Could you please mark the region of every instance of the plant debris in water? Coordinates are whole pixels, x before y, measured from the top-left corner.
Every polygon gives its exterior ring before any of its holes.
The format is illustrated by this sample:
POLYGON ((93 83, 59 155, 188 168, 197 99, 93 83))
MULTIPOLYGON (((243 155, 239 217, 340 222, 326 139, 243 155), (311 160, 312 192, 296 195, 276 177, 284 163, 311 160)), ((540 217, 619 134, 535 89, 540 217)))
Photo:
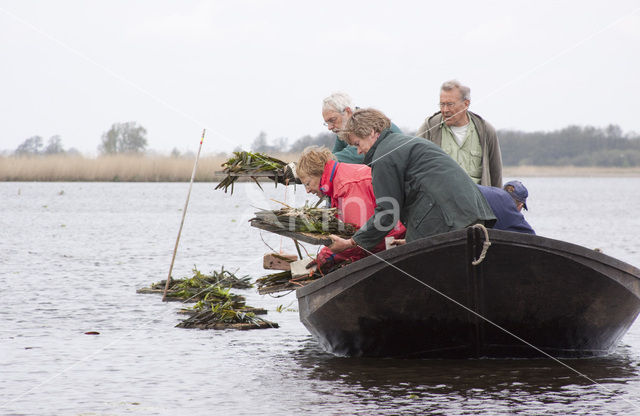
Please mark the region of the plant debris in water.
POLYGON ((277 328, 278 324, 263 319, 257 316, 257 311, 252 308, 247 308, 243 302, 239 302, 227 289, 226 295, 226 299, 218 299, 213 303, 208 298, 199 302, 192 308, 191 317, 175 326, 183 328, 216 329, 242 329, 277 328))
MULTIPOLYGON (((212 271, 210 275, 206 275, 199 271, 195 265, 194 265, 192 278, 172 279, 167 294, 167 298, 188 299, 193 296, 194 302, 203 298, 212 287, 218 286, 223 287, 228 287, 236 289, 245 289, 253 287, 249 276, 238 277, 232 272, 225 270, 223 265, 220 271, 212 271)), ((166 279, 150 285, 150 290, 160 290, 164 291, 166 284, 166 279)))
MULTIPOLYGON (((240 278, 223 268, 220 272, 214 272, 210 275, 204 275, 194 265, 192 277, 188 278, 172 280, 166 296, 168 300, 188 302, 197 302, 193 307, 182 311, 191 316, 176 326, 183 328, 218 329, 244 329, 277 328, 279 324, 267 321, 255 315, 267 312, 263 310, 250 307, 245 304, 245 298, 231 292, 231 288, 238 288, 243 289, 253 287, 248 276, 240 278)), ((163 293, 167 280, 152 284, 150 288, 138 290, 138 293, 163 293)))
POLYGON ((274 175, 274 181, 277 187, 278 178, 284 178, 284 170, 286 162, 262 153, 255 153, 243 151, 239 152, 234 152, 232 157, 222 164, 223 170, 227 175, 214 189, 223 189, 226 193, 231 186, 231 194, 233 194, 234 184, 240 175, 251 177, 262 190, 262 188, 257 179, 252 176, 271 171, 274 175))
POLYGON ((323 208, 311 207, 305 204, 305 206, 299 208, 287 207, 276 210, 262 210, 255 213, 256 217, 251 221, 258 220, 264 223, 276 226, 290 231, 316 233, 325 235, 328 234, 336 234, 344 236, 351 236, 358 230, 355 226, 351 224, 343 222, 336 217, 337 208, 323 208))

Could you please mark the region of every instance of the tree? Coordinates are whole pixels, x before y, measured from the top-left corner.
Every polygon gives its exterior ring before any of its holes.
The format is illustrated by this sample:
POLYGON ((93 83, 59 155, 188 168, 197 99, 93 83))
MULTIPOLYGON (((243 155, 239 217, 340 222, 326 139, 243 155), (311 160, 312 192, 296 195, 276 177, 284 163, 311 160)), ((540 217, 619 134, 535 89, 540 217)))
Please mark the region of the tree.
POLYGON ((39 154, 43 146, 43 142, 42 137, 38 136, 32 136, 26 140, 16 148, 15 153, 17 155, 35 155, 39 154))
POLYGON ((62 145, 61 137, 59 135, 55 135, 51 137, 50 138, 46 147, 44 150, 44 154, 50 155, 53 154, 58 154, 65 153, 65 152, 62 145))
POLYGON ((288 151, 295 152, 299 152, 303 151, 306 147, 311 146, 324 146, 332 149, 334 145, 336 136, 335 133, 329 132, 322 132, 315 136, 306 135, 300 138, 293 143, 288 151))
POLYGON ((270 148, 270 147, 267 142, 267 134, 263 131, 261 131, 257 137, 254 140, 251 146, 251 150, 255 152, 269 152, 270 148))
POLYGON ((136 122, 126 122, 124 123, 114 123, 109 130, 102 135, 101 143, 98 148, 99 152, 103 154, 130 153, 143 153, 147 145, 146 130, 143 126, 138 126, 136 122))

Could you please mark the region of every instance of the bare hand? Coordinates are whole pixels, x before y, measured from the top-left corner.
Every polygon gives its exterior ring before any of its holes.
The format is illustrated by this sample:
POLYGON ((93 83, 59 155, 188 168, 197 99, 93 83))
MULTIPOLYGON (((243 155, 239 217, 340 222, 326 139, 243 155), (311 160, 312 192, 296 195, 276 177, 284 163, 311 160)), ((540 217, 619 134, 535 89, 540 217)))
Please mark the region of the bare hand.
POLYGON ((351 239, 344 239, 335 235, 331 235, 329 236, 333 242, 328 248, 335 253, 339 253, 347 249, 351 248, 355 246, 355 242, 351 239))

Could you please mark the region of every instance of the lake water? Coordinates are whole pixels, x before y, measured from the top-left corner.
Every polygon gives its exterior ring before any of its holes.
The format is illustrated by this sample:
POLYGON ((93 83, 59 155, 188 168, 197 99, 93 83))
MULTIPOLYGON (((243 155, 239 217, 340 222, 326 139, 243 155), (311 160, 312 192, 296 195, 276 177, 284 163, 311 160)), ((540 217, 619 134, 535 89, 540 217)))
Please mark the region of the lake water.
MULTIPOLYGON (((0 183, 0 415, 195 415, 226 414, 246 415, 433 414, 459 415, 496 414, 538 415, 543 414, 640 414, 640 324, 636 322, 610 357, 565 362, 597 383, 588 380, 551 360, 415 360, 338 358, 323 352, 299 321, 295 293, 279 298, 258 295, 254 289, 234 291, 247 297, 247 304, 268 309, 267 319, 278 322, 281 328, 249 331, 206 331, 174 328, 181 319, 178 303, 162 303, 160 296, 135 294, 137 289, 166 278, 188 188, 186 183, 0 183), (84 335, 93 330, 100 335, 84 335)), ((297 205, 316 198, 305 195, 304 190, 264 184, 264 193, 251 183, 238 184, 233 196, 214 190, 214 184, 194 184, 173 272, 174 278, 188 276, 194 266, 207 273, 222 267, 256 278, 268 273, 262 269, 262 255, 272 249, 295 252, 289 240, 251 228, 247 222, 256 208, 276 208, 273 199, 297 205)), ((521 178, 530 191, 528 220, 539 234, 594 248, 638 267, 640 263, 640 178, 521 178)))

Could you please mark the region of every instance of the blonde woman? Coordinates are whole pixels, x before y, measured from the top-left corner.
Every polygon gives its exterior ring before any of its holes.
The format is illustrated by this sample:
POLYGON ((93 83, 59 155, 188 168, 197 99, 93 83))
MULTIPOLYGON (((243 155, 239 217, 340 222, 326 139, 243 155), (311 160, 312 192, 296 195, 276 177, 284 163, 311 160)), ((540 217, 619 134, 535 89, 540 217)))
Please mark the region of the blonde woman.
MULTIPOLYGON (((336 161, 334 156, 329 149, 321 147, 308 147, 302 154, 297 166, 297 173, 307 192, 320 196, 328 196, 331 201, 331 206, 337 208, 339 219, 346 223, 350 223, 359 228, 373 215, 376 205, 376 201, 372 186, 371 169, 365 165, 342 163, 336 161)), ((337 254, 325 247, 321 250, 316 259, 318 266, 325 270, 334 265, 348 260, 352 262, 367 256, 368 252, 358 247, 354 247, 337 254)), ((389 237, 400 239, 404 238, 405 228, 398 222, 394 228, 388 233, 389 237)), ((385 245, 383 240, 370 251, 375 252, 385 249, 385 245)))

